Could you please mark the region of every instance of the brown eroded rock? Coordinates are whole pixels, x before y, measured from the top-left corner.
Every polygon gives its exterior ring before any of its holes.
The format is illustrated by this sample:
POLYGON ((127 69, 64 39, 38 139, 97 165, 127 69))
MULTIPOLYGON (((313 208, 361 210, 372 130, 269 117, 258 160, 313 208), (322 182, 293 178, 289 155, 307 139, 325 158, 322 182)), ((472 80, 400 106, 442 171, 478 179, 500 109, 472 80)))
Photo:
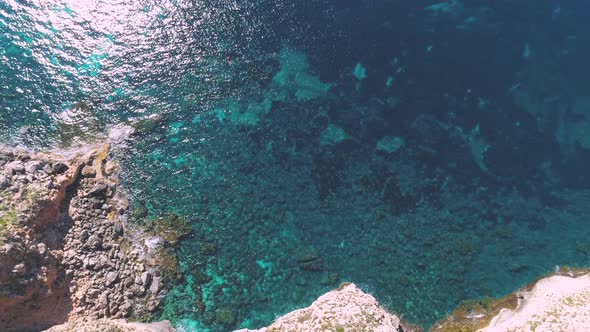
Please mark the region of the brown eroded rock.
POLYGON ((71 300, 67 295, 65 271, 59 268, 59 262, 63 257, 61 246, 62 242, 59 227, 59 218, 61 205, 67 194, 67 190, 77 179, 80 170, 88 159, 87 150, 70 151, 71 155, 66 157, 51 153, 40 153, 15 149, 0 145, 0 156, 9 162, 0 167, 0 173, 8 175, 0 193, 0 330, 34 330, 57 323, 63 322, 72 308, 71 300), (28 172, 27 177, 13 175, 28 172))
POLYGON ((0 261, 0 331, 38 331, 64 322, 103 318, 149 317, 158 307, 167 290, 168 266, 163 266, 161 257, 169 257, 171 262, 176 262, 172 246, 163 247, 169 255, 152 254, 146 245, 148 238, 155 243, 177 242, 183 231, 171 230, 157 236, 138 225, 127 225, 128 205, 124 193, 120 192, 115 162, 109 158, 109 143, 80 148, 42 153, 0 146, 0 261))

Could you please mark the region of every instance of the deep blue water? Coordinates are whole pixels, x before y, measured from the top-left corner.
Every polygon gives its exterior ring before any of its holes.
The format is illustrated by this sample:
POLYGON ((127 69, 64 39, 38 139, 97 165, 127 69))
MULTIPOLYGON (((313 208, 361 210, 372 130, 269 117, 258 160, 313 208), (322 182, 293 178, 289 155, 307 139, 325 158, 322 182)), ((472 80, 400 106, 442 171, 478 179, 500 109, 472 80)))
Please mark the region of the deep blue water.
POLYGON ((142 123, 127 153, 119 157, 124 167, 123 180, 136 208, 146 208, 150 217, 171 213, 182 215, 193 225, 195 233, 178 247, 182 274, 157 318, 171 319, 179 328, 214 331, 267 325, 277 316, 307 304, 342 281, 353 281, 376 296, 382 304, 412 322, 428 326, 466 299, 506 294, 558 265, 590 265, 590 228, 588 224, 590 190, 590 37, 587 33, 590 13, 586 2, 488 1, 283 1, 0 1, 0 140, 31 147, 67 145, 86 140, 120 123, 142 123), (321 258, 320 270, 303 270, 297 260, 305 253, 321 258))

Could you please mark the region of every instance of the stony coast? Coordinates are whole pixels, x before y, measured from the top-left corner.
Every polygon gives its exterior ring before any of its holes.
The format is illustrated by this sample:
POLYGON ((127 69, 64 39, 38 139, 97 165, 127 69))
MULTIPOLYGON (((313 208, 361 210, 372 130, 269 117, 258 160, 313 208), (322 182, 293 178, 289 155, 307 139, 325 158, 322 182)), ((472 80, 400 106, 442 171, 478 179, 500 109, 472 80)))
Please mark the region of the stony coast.
MULTIPOLYGON (((41 152, 0 145, 0 331, 9 331, 175 331, 170 322, 138 323, 132 321, 153 319, 172 282, 179 276, 174 248, 181 238, 190 232, 190 226, 177 216, 165 216, 152 223, 141 221, 144 216, 131 209, 119 181, 119 166, 114 159, 112 145, 119 145, 123 138, 115 135, 97 144, 74 148, 41 152)), ((562 268, 501 299, 480 300, 467 302, 450 315, 433 326, 429 331, 524 331, 534 327, 534 331, 551 331, 565 328, 572 331, 585 331, 590 323, 590 270, 562 268)), ((322 295, 308 307, 288 313, 260 331, 422 331, 419 327, 405 323, 401 317, 385 310, 372 295, 365 293, 353 284, 345 283, 335 290, 322 295)))
MULTIPOLYGON (((529 331, 542 332, 567 331, 582 332, 590 330, 590 269, 561 268, 556 271, 533 282, 510 294, 498 299, 484 299, 468 301, 459 306, 455 311, 431 327, 428 332, 525 332, 529 331)), ((239 330, 235 332, 327 331, 370 331, 393 332, 422 332, 422 328, 405 323, 402 317, 384 309, 372 295, 365 293, 354 284, 344 283, 337 289, 322 295, 308 307, 293 311, 277 319, 270 325, 257 330, 239 330)))
POLYGON ((129 204, 118 183, 118 166, 109 156, 110 143, 106 138, 104 143, 65 150, 39 152, 4 146, 0 146, 0 331, 36 331, 67 322, 103 318, 147 318, 156 310, 167 291, 166 280, 174 277, 175 257, 165 236, 126 222, 129 214, 129 204), (162 268, 159 262, 166 262, 167 266, 162 268))
POLYGON ((400 317, 385 310, 372 295, 364 293, 356 285, 349 283, 344 283, 337 289, 322 295, 308 307, 293 311, 279 318, 272 325, 256 330, 243 329, 235 332, 254 332, 291 331, 295 332, 316 331, 364 331, 387 332, 418 332, 422 329, 404 323, 400 317))

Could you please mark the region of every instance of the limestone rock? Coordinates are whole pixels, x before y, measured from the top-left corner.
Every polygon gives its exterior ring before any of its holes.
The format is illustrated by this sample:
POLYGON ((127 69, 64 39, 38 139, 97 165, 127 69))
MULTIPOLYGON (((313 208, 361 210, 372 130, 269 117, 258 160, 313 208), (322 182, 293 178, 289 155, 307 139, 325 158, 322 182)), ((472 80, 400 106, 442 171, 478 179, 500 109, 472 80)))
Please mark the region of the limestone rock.
POLYGON ((141 274, 141 277, 142 285, 147 288, 148 287, 149 287, 152 280, 152 275, 151 273, 146 271, 141 274))
POLYGON ((7 177, 3 175, 0 175, 0 189, 4 189, 8 187, 9 186, 9 182, 7 177))
POLYGON ((81 174, 82 176, 88 178, 92 178, 96 177, 96 170, 89 166, 86 166, 82 169, 81 174))
POLYGON ((379 332, 412 331, 411 327, 406 326, 399 317, 388 312, 380 306, 377 300, 372 296, 363 292, 353 284, 343 284, 336 290, 327 293, 321 296, 308 307, 294 311, 277 319, 272 325, 258 330, 238 330, 242 332, 251 331, 265 332, 276 331, 291 331, 295 332, 318 331, 374 331, 379 332))
POLYGON ((104 168, 104 172, 109 176, 114 174, 117 170, 117 165, 113 162, 110 159, 106 164, 104 168))
POLYGON ((5 175, 9 175, 11 176, 15 174, 23 173, 25 172, 25 168, 22 162, 17 160, 9 163, 5 166, 5 175))
POLYGON ((69 168, 69 166, 68 166, 62 162, 57 162, 53 164, 53 168, 52 171, 58 174, 62 174, 66 172, 69 168))
POLYGON ((105 284, 108 288, 109 287, 114 284, 114 283, 118 278, 119 273, 116 271, 110 271, 112 272, 108 272, 105 279, 105 284))
POLYGON ((485 299, 469 301, 459 307, 451 314, 431 327, 430 332, 478 331, 483 332, 508 331, 522 332, 527 331, 572 331, 584 332, 590 330, 590 269, 561 268, 549 275, 536 281, 513 293, 498 299, 485 299))
POLYGON ((96 234, 92 234, 87 240, 87 244, 91 250, 95 250, 99 248, 100 247, 102 243, 102 239, 96 234))
POLYGON ((162 280, 158 277, 154 277, 151 283, 150 288, 150 292, 153 294, 157 294, 160 290, 162 286, 161 281, 162 280))
POLYGON ((494 317, 489 325, 479 331, 483 332, 508 331, 522 332, 531 330, 540 331, 563 331, 582 332, 590 330, 590 273, 577 278, 557 275, 538 281, 530 292, 521 292, 518 296, 522 298, 516 309, 502 309, 498 315, 494 317))
POLYGON ((45 331, 48 332, 72 332, 76 331, 95 332, 111 331, 130 332, 172 332, 176 331, 172 326, 170 322, 166 320, 152 323, 143 323, 131 322, 121 319, 110 320, 110 319, 87 320, 79 319, 60 325, 56 325, 45 331))
POLYGON ((24 166, 26 173, 32 174, 36 172, 37 170, 42 168, 43 166, 43 162, 39 160, 32 160, 27 162, 26 162, 24 166))

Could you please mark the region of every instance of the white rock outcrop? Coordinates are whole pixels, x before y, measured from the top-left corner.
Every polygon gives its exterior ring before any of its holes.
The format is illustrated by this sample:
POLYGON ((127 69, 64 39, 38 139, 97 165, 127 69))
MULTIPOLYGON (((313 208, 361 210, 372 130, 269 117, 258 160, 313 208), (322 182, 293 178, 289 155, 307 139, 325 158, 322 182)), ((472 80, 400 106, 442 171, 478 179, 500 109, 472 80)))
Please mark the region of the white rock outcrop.
POLYGON ((123 319, 99 319, 97 320, 78 320, 70 321, 64 324, 54 326, 44 332, 91 332, 106 331, 129 332, 176 332, 168 320, 151 323, 145 323, 129 322, 123 319))
POLYGON ((502 309, 486 328, 478 330, 482 332, 511 331, 517 332, 524 331, 562 331, 581 332, 590 331, 590 273, 576 278, 559 275, 555 275, 538 281, 530 292, 522 292, 518 294, 521 299, 516 310, 502 309))
POLYGON ((363 292, 353 284, 343 284, 337 289, 321 296, 308 307, 291 312, 281 317, 269 326, 258 330, 239 330, 240 332, 253 331, 263 332, 278 331, 370 331, 383 332, 412 331, 402 323, 400 318, 382 308, 374 297, 363 292))

